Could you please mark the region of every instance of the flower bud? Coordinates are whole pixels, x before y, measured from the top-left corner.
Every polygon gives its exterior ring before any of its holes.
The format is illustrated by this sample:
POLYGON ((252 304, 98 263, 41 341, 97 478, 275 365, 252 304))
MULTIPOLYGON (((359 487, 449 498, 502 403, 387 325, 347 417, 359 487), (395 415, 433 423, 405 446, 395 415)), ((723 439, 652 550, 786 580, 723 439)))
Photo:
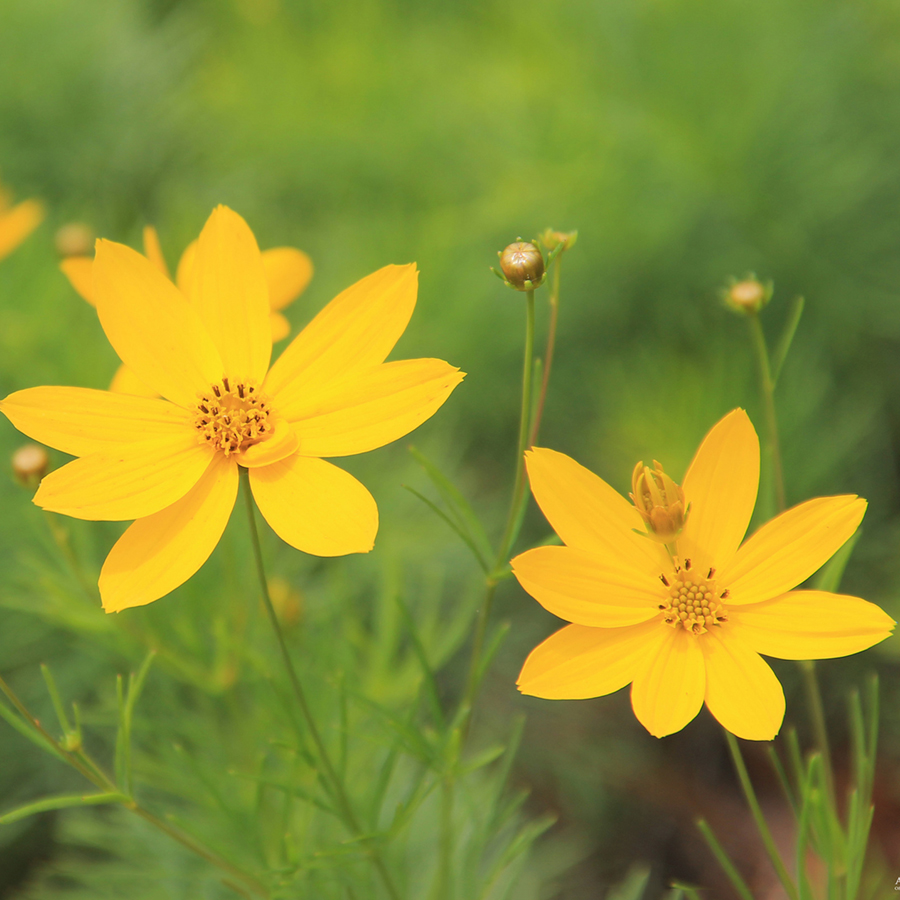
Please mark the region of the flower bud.
POLYGON ((763 284, 752 275, 740 281, 734 281, 724 290, 723 294, 726 304, 736 311, 749 315, 757 314, 770 301, 772 294, 772 283, 763 284))
POLYGON ((566 233, 548 228, 540 235, 540 240, 547 251, 551 252, 561 245, 563 246, 560 252, 564 252, 572 246, 577 241, 578 232, 576 231, 566 233))
POLYGON ((539 286, 543 280, 545 268, 543 256, 537 246, 530 242, 524 242, 520 240, 509 245, 499 255, 501 269, 508 284, 516 289, 521 291, 532 290, 539 286))
POLYGON ((14 476, 24 487, 35 488, 47 472, 49 467, 49 457, 45 448, 37 444, 25 444, 17 449, 12 455, 11 462, 14 476))
POLYGON ((79 222, 73 222, 64 225, 56 232, 55 239, 56 250, 61 257, 66 258, 74 256, 89 256, 93 254, 95 237, 91 228, 86 224, 79 222))
POLYGON ((267 582, 271 601, 280 622, 286 628, 292 628, 299 623, 303 615, 303 597, 301 593, 290 585, 285 579, 278 577, 271 577, 267 582))
POLYGON ((683 528, 686 520, 683 489, 663 471, 661 464, 654 460, 654 470, 639 461, 634 470, 632 481, 633 492, 629 495, 646 526, 648 536, 655 540, 667 544, 677 539, 683 528))

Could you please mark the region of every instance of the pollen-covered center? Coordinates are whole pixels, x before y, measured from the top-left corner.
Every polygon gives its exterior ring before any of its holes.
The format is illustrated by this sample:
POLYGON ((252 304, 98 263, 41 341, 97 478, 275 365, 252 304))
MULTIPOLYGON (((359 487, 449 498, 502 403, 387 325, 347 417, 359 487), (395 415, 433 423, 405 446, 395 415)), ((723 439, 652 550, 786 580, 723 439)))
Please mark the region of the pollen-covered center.
POLYGON ((232 382, 224 376, 221 382, 212 384, 208 392, 201 395, 196 407, 194 423, 201 440, 228 456, 269 438, 274 430, 274 425, 270 420, 271 407, 268 400, 252 382, 232 382))
POLYGON ((676 566, 674 578, 661 574, 660 578, 670 595, 658 606, 663 613, 664 621, 674 628, 682 627, 689 632, 696 635, 705 633, 710 627, 718 626, 727 621, 726 609, 720 601, 728 596, 728 590, 719 592, 714 578, 715 570, 710 568, 705 578, 691 567, 691 561, 686 559, 683 566, 676 566))

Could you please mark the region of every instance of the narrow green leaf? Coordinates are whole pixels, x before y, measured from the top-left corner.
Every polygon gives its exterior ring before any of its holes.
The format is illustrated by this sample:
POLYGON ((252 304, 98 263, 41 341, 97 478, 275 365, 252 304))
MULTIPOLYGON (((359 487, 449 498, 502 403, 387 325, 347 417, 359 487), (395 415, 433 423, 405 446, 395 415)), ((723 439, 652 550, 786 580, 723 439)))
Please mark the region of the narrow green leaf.
POLYGON ((62 754, 50 743, 46 740, 42 734, 15 712, 7 707, 4 703, 0 703, 0 717, 4 718, 16 731, 40 748, 54 756, 61 761, 68 762, 62 754))
POLYGON ((788 354, 803 312, 805 300, 801 295, 793 300, 784 329, 772 358, 772 378, 773 386, 777 384, 780 373, 788 354))
POLYGON ((838 591, 844 572, 854 548, 862 532, 859 528, 851 537, 822 568, 813 580, 813 587, 817 590, 832 592, 838 591))
POLYGON ((506 748, 502 745, 496 745, 487 748, 471 757, 463 764, 459 768, 459 774, 464 775, 484 767, 500 757, 504 752, 506 748))
POLYGON ((155 650, 150 650, 146 656, 136 676, 132 674, 129 675, 127 692, 121 724, 123 732, 123 772, 124 780, 119 781, 119 786, 124 786, 126 793, 131 794, 133 789, 131 733, 135 707, 142 692, 145 681, 156 654, 155 650))
POLYGON ((69 724, 61 698, 52 674, 48 666, 42 663, 40 666, 41 672, 51 698, 52 702, 59 724, 63 736, 68 736, 72 730, 69 724))
POLYGON ((671 886, 674 896, 670 896, 665 900, 679 900, 678 893, 682 893, 690 900, 701 900, 700 895, 695 887, 679 881, 672 881, 671 886))
POLYGON ((74 807, 128 802, 130 798, 120 793, 103 793, 99 794, 79 795, 62 795, 50 797, 22 806, 0 816, 0 825, 9 824, 32 815, 42 812, 74 807))
POLYGON ((748 886, 719 842, 707 822, 703 819, 698 819, 696 824, 722 869, 742 900, 755 900, 748 886))
POLYGON ((775 771, 781 785, 782 789, 796 819, 798 815, 797 803, 786 772, 776 749, 771 743, 767 748, 770 761, 775 771))
POLYGON ((650 866, 633 866, 623 880, 609 889, 606 896, 606 900, 640 900, 644 895, 650 875, 650 866))
POLYGON ((426 695, 433 719, 436 725, 442 729, 444 725, 445 719, 438 688, 435 673, 428 661, 426 652, 421 640, 416 623, 410 611, 399 593, 396 597, 396 601, 400 609, 410 637, 415 655, 423 674, 426 695))

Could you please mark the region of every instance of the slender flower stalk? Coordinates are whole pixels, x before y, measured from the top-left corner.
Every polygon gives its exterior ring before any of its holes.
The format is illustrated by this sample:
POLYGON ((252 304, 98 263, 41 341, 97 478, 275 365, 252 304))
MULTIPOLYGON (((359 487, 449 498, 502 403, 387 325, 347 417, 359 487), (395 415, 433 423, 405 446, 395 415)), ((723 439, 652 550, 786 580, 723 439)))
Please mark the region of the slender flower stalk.
POLYGON ((538 437, 544 409, 553 359, 556 336, 559 306, 561 254, 553 263, 553 272, 548 303, 550 308, 546 348, 544 354, 542 379, 533 421, 527 443, 529 447, 535 444, 538 437))
MULTIPOLYGON (((248 471, 241 468, 242 485, 255 564, 262 598, 279 647, 280 653, 307 731, 315 746, 318 758, 338 805, 341 817, 355 838, 362 837, 363 830, 344 787, 343 781, 333 763, 317 726, 300 680, 292 661, 279 620, 270 596, 264 565, 248 471)), ((369 845, 369 855, 392 900, 399 900, 400 895, 377 847, 369 845)), ((306 735, 301 731, 299 737, 304 742, 306 735)))

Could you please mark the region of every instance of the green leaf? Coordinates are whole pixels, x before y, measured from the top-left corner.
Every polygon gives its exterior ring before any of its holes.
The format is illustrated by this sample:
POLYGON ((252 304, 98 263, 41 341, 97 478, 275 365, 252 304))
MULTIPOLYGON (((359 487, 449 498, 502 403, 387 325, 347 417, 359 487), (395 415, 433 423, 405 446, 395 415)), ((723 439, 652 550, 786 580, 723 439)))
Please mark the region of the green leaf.
POLYGON ((650 866, 642 865, 632 867, 621 882, 611 887, 607 893, 606 900, 642 900, 650 875, 650 866))
POLYGON ((418 661, 424 677, 425 691, 434 722, 439 728, 443 728, 445 719, 434 671, 429 663, 414 619, 409 609, 401 597, 397 594, 396 601, 400 609, 410 637, 415 655, 418 661))
POLYGON ((68 736, 72 731, 68 721, 62 701, 54 679, 48 666, 42 663, 40 666, 41 672, 45 682, 63 735, 68 736))
POLYGON ((813 579, 813 587, 817 590, 832 592, 836 592, 839 588, 844 572, 857 542, 862 532, 859 528, 822 568, 813 579))
POLYGON ((0 816, 0 825, 9 824, 32 815, 42 812, 75 807, 129 802, 130 798, 120 793, 99 793, 101 794, 78 795, 62 795, 45 798, 15 809, 0 816))
POLYGON ((37 746, 64 762, 68 762, 55 746, 48 741, 33 725, 26 721, 15 712, 7 707, 4 703, 0 703, 0 717, 4 718, 15 730, 37 746))
POLYGON ((804 309, 804 299, 801 295, 793 300, 783 332, 772 357, 772 380, 773 386, 776 384, 790 348, 804 309))

